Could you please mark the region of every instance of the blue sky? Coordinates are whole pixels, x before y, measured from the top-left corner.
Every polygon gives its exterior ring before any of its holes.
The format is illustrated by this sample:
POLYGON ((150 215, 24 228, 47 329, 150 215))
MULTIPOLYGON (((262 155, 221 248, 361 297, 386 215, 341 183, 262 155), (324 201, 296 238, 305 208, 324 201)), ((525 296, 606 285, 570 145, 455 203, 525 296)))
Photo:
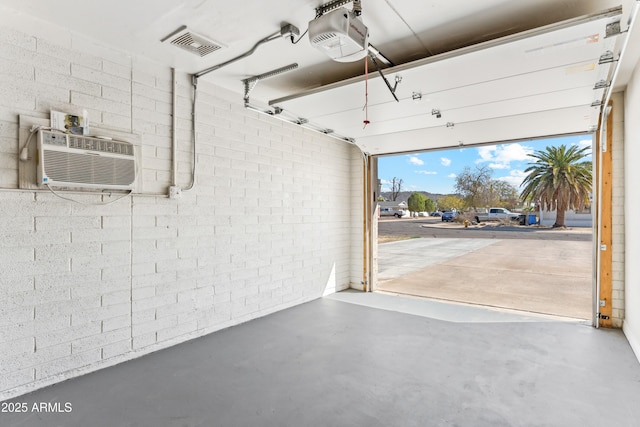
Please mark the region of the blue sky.
MULTIPOLYGON (((496 145, 460 148, 394 156, 379 157, 378 170, 378 176, 382 183, 382 191, 390 191, 390 180, 395 177, 403 180, 402 191, 425 191, 433 193, 447 194, 454 193, 455 179, 465 166, 488 166, 493 170, 492 178, 509 182, 518 188, 525 176, 524 171, 533 159, 527 155, 537 150, 543 150, 548 146, 570 145, 591 146, 592 142, 592 135, 579 135, 496 145)), ((592 156, 588 156, 584 160, 590 160, 592 156)))

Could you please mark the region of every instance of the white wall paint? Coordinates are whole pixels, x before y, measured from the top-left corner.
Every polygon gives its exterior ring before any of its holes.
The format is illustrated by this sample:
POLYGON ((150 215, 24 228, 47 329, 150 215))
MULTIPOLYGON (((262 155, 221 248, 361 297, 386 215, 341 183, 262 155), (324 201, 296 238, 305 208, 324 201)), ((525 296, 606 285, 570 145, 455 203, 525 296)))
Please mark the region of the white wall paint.
POLYGON ((640 240, 636 237, 640 236, 640 223, 637 218, 640 207, 640 194, 636 185, 631 183, 640 183, 640 169, 637 164, 640 157, 640 110, 640 64, 637 64, 633 75, 627 87, 625 94, 625 118, 624 123, 625 145, 625 182, 630 184, 625 186, 624 195, 624 205, 625 217, 629 219, 625 224, 625 235, 634 237, 625 239, 625 317, 623 329, 636 355, 640 361, 640 265, 638 261, 640 257, 640 240))
POLYGON ((612 326, 618 328, 622 327, 625 315, 625 284, 624 279, 625 257, 625 218, 624 214, 625 198, 624 192, 625 188, 624 146, 625 142, 624 125, 624 97, 623 92, 612 94, 613 110, 612 173, 612 248, 612 310, 611 314, 612 326))
MULTIPOLYGON (((113 364, 349 287, 361 281, 362 251, 355 238, 361 231, 361 155, 354 146, 244 109, 241 96, 200 81, 197 112, 198 172, 196 187, 177 201, 163 197, 171 180, 171 70, 43 23, 31 34, 0 18, 0 273, 0 399, 113 364), (107 206, 86 206, 62 200, 45 191, 17 191, 18 114, 47 118, 51 109, 74 112, 86 108, 94 126, 141 135, 143 193, 107 206), (39 36, 56 33, 55 39, 39 36)), ((190 78, 179 73, 178 124, 179 184, 188 185, 191 167, 190 78)), ((96 202, 104 196, 73 194, 84 202, 96 202)))
MULTIPOLYGON (((575 213, 572 209, 565 212, 565 225, 569 227, 592 227, 593 221, 592 214, 575 213)), ((541 225, 548 226, 552 226, 555 224, 556 216, 556 210, 552 211, 542 211, 542 213, 538 213, 538 220, 541 225)))

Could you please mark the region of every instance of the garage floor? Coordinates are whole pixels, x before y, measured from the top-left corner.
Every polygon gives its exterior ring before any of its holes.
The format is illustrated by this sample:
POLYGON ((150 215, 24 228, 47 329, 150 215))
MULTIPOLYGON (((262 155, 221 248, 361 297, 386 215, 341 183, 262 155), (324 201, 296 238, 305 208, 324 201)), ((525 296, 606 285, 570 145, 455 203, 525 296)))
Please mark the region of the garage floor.
POLYGON ((621 331, 597 329, 578 323, 526 317, 467 324, 461 308, 456 322, 429 318, 429 306, 420 307, 418 299, 412 300, 413 314, 402 313, 406 300, 399 297, 349 292, 321 299, 267 316, 145 357, 47 388, 14 400, 28 404, 54 402, 73 407, 71 412, 60 414, 30 412, 26 414, 0 414, 2 427, 30 426, 100 427, 125 426, 471 426, 617 426, 640 426, 640 366, 621 331), (388 306, 384 309, 369 306, 371 301, 388 306))
POLYGON ((592 245, 591 241, 489 239, 467 238, 422 238, 379 244, 379 269, 377 290, 396 293, 497 307, 583 319, 592 319, 592 245))

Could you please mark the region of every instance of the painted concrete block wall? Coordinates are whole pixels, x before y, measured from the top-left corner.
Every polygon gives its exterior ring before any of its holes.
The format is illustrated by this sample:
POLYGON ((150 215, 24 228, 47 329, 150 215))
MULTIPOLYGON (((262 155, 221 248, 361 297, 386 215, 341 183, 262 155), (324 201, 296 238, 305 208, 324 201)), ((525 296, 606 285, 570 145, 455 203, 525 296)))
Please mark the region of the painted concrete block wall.
POLYGON ((625 222, 625 234, 637 238, 626 238, 625 243, 625 250, 624 254, 625 264, 625 317, 623 325, 623 329, 636 355, 640 361, 640 265, 638 261, 640 257, 640 240, 636 237, 640 235, 640 222, 635 220, 640 212, 640 194, 635 183, 640 182, 640 170, 637 163, 640 158, 640 123, 637 118, 640 117, 640 64, 637 64, 632 77, 624 94, 625 103, 624 118, 624 148, 625 152, 624 171, 626 184, 624 191, 624 206, 625 218, 630 219, 625 222))
POLYGON ((624 172, 624 146, 625 142, 624 127, 624 94, 620 92, 612 95, 612 99, 615 110, 613 118, 612 165, 612 180, 613 184, 612 193, 612 297, 612 326, 621 329, 625 315, 625 283, 624 279, 625 253, 625 219, 624 212, 625 200, 624 191, 625 187, 624 172))
MULTIPOLYGON (((361 207, 361 155, 354 146, 243 108, 242 96, 200 81, 196 114, 197 185, 176 201, 165 197, 171 178, 171 70, 41 22, 27 25, 3 13, 0 25, 0 399, 116 363, 349 287, 352 281, 360 281, 361 252, 351 244, 360 230, 355 211, 361 207), (18 115, 47 118, 51 109, 76 112, 87 109, 93 126, 140 135, 142 154, 142 192, 103 207, 90 204, 114 199, 107 195, 71 194, 85 205, 62 200, 47 191, 17 190, 18 115)), ((189 76, 178 72, 178 184, 188 186, 191 175, 191 89, 189 76)))

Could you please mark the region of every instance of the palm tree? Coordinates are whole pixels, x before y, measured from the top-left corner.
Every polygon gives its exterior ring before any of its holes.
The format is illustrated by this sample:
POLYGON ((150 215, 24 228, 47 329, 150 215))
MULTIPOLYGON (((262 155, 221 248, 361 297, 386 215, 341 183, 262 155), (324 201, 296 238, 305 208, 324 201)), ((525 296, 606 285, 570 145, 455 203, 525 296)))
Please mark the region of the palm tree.
POLYGON ((530 156, 536 159, 524 172, 528 174, 521 184, 524 188, 520 196, 522 201, 529 200, 540 201, 540 209, 551 210, 556 210, 556 220, 553 227, 565 227, 565 212, 569 209, 581 209, 589 203, 589 197, 592 190, 592 173, 590 161, 580 161, 590 153, 585 152, 591 147, 585 147, 581 149, 577 146, 571 146, 567 149, 564 144, 557 147, 548 147, 544 150, 538 150, 530 156))

